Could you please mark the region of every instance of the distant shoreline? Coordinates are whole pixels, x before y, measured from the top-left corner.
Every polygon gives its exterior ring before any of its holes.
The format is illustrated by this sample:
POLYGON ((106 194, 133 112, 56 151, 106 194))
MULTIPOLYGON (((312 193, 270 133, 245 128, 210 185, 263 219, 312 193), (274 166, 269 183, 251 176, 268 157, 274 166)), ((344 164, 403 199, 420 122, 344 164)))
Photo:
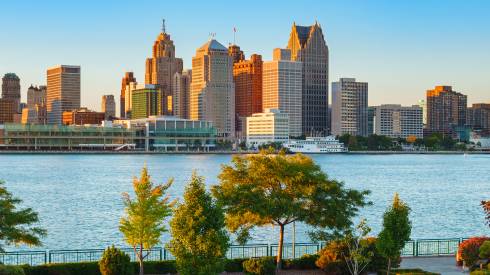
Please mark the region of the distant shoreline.
MULTIPOLYGON (((0 151, 0 155, 23 155, 36 154, 43 155, 41 154, 54 155, 58 154, 75 155, 79 154, 82 155, 94 155, 98 154, 105 155, 112 155, 110 154, 119 155, 223 155, 246 154, 250 154, 257 153, 257 151, 222 151, 200 152, 176 152, 134 151, 33 151, 11 150, 0 151)), ((483 154, 490 154, 490 151, 348 151, 350 152, 336 153, 308 153, 307 155, 366 155, 439 155, 459 155, 470 154, 474 155, 483 154)))

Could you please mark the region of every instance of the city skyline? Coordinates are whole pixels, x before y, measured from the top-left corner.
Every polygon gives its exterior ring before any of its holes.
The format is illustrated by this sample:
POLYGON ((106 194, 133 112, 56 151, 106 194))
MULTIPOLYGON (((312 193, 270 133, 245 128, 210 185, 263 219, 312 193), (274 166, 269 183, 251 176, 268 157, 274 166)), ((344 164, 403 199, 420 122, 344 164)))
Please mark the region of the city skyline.
POLYGON ((490 101, 490 79, 485 75, 490 69, 489 36, 483 35, 489 22, 484 14, 490 3, 476 0, 467 2, 435 1, 396 2, 384 1, 306 2, 302 5, 278 5, 275 1, 271 3, 249 2, 259 20, 250 20, 248 13, 223 13, 224 8, 219 5, 212 9, 201 3, 191 3, 180 4, 149 1, 136 5, 131 5, 126 1, 90 2, 61 4, 50 1, 43 3, 28 1, 17 3, 5 3, 4 8, 23 12, 23 21, 14 21, 15 12, 7 13, 0 20, 0 24, 7 25, 4 36, 8 37, 0 47, 0 75, 13 71, 21 78, 22 102, 26 101, 27 88, 31 85, 46 85, 46 68, 61 64, 81 65, 82 79, 82 105, 95 110, 100 110, 100 97, 105 94, 114 94, 118 100, 121 74, 129 70, 134 71, 136 79, 143 80, 145 71, 145 60, 151 53, 149 49, 160 32, 162 18, 166 18, 167 30, 175 44, 176 56, 183 58, 185 69, 190 69, 192 57, 195 51, 212 32, 217 33, 216 39, 224 44, 234 41, 233 28, 237 27, 236 42, 244 52, 247 58, 253 53, 262 54, 264 62, 271 60, 272 49, 278 47, 283 48, 287 45, 291 24, 310 25, 316 21, 322 26, 330 54, 330 81, 346 76, 362 79, 370 84, 369 105, 392 104, 412 105, 425 97, 425 91, 436 85, 448 85, 468 95, 468 104, 490 101), (43 14, 41 21, 37 15, 43 14), (25 53, 37 52, 29 56, 25 53))

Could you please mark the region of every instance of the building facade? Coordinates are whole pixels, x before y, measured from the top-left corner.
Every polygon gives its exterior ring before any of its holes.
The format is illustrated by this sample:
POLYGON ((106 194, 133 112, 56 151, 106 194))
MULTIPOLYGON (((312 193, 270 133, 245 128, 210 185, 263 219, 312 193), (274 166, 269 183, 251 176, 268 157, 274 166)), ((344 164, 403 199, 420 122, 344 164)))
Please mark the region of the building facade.
POLYGON ((307 136, 316 136, 320 135, 325 136, 329 134, 328 123, 329 119, 328 115, 329 63, 329 51, 323 33, 321 26, 317 23, 311 26, 297 26, 294 22, 293 24, 287 48, 291 50, 291 60, 296 61, 301 61, 303 66, 302 87, 302 126, 303 134, 307 136))
MULTIPOLYGON (((294 137, 302 136, 302 71, 303 65, 299 62, 295 61, 278 59, 279 60, 268 61, 263 63, 263 73, 262 77, 263 81, 262 88, 262 108, 277 109, 281 112, 289 116, 289 134, 294 137)), ((284 49, 275 49, 274 52, 285 51, 284 49)), ((278 55, 274 54, 274 57, 283 57, 288 55, 278 55)))
POLYGON ((16 114, 16 110, 14 101, 7 99, 0 98, 0 124, 7 123, 11 122, 10 123, 14 122, 14 114, 16 114))
POLYGON ((197 50, 192 62, 192 78, 190 104, 190 119, 197 120, 211 121, 218 130, 218 135, 223 138, 230 138, 234 137, 235 131, 235 88, 233 80, 233 60, 228 54, 228 49, 213 38, 197 50))
POLYGON ((2 98, 5 99, 12 101, 14 105, 14 110, 17 114, 21 111, 20 106, 21 95, 20 78, 14 73, 8 73, 3 76, 2 81, 2 98))
POLYGON ((92 111, 86 108, 80 108, 76 110, 67 111, 63 112, 63 125, 98 125, 102 123, 105 119, 105 112, 98 112, 92 111))
POLYGON ((116 116, 116 105, 114 97, 114 95, 103 95, 102 98, 102 104, 101 109, 104 114, 105 112, 105 120, 109 120, 115 118, 116 116))
POLYGON ((242 132, 246 117, 250 116, 255 113, 262 113, 262 56, 255 54, 251 55, 249 60, 245 60, 243 59, 234 63, 233 74, 235 85, 235 126, 237 133, 242 132))
POLYGON ((183 60, 175 57, 175 47, 173 42, 170 37, 166 32, 164 23, 161 32, 154 43, 152 50, 152 57, 146 59, 145 80, 145 84, 159 85, 162 94, 161 103, 164 114, 168 115, 172 115, 173 111, 173 107, 171 105, 174 94, 172 84, 175 73, 182 73, 183 67, 183 60))
POLYGON ((439 133, 448 136, 456 136, 456 128, 465 127, 466 123, 467 103, 467 96, 452 90, 452 86, 437 86, 433 89, 426 92, 427 98, 426 97, 427 108, 427 119, 426 134, 429 135, 433 133, 439 133))
POLYGON ((480 103, 476 103, 471 107, 467 109, 467 126, 471 128, 476 131, 479 131, 481 135, 486 136, 490 136, 490 104, 480 103))
POLYGON ((126 72, 124 77, 122 79, 121 84, 120 105, 120 117, 122 118, 126 118, 126 90, 127 86, 131 83, 136 83, 136 79, 134 76, 133 72, 126 72))
POLYGON ((27 107, 22 110, 22 123, 45 124, 47 123, 46 97, 46 86, 35 87, 31 85, 28 89, 27 94, 27 107))
POLYGON ((263 144, 278 142, 283 143, 289 141, 289 116, 277 109, 271 109, 267 108, 263 113, 256 113, 246 118, 246 140, 247 146, 256 148, 263 144))
POLYGON ((340 136, 340 135, 349 134, 355 136, 368 136, 368 83, 364 82, 356 82, 355 78, 340 78, 340 81, 332 83, 332 134, 340 136))
POLYGON ((414 136, 417 138, 423 138, 423 110, 420 106, 416 105, 408 107, 399 105, 382 105, 375 107, 375 134, 386 136, 393 138, 403 138, 405 139, 410 136, 414 136))
POLYGON ((188 119, 190 118, 190 93, 192 78, 192 70, 185 70, 181 73, 177 73, 174 75, 173 84, 174 97, 173 98, 173 107, 174 115, 179 118, 188 119))
POLYGON ((47 118, 48 123, 53 124, 62 124, 62 115, 64 111, 70 111, 80 108, 81 88, 80 84, 81 76, 80 66, 60 65, 47 70, 47 90, 46 94, 47 118))
POLYGON ((159 86, 155 85, 145 85, 144 88, 137 88, 131 92, 131 119, 136 119, 147 118, 151 116, 158 116, 162 114, 162 93, 159 86))

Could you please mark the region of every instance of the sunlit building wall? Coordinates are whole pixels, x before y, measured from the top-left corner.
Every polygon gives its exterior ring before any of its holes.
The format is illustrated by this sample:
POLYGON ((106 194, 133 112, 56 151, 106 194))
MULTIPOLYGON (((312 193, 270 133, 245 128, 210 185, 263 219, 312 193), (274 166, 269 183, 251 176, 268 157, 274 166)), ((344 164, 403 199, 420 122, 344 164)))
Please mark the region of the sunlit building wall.
POLYGON ((80 82, 81 78, 80 66, 59 65, 48 69, 47 72, 47 97, 46 95, 48 123, 53 124, 62 124, 62 115, 64 111, 69 111, 80 108, 81 88, 80 82))

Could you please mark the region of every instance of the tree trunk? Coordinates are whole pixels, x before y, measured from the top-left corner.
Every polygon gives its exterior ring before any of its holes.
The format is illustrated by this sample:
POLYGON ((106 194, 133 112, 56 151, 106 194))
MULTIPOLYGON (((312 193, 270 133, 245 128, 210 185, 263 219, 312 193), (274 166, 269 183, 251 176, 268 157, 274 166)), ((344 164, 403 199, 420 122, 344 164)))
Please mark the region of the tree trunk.
POLYGON ((391 258, 388 258, 388 264, 387 271, 387 275, 390 275, 391 273, 391 258))
POLYGON ((142 245, 140 245, 140 249, 138 258, 139 260, 139 275, 144 275, 143 257, 143 249, 142 245))
POLYGON ((276 269, 278 270, 282 269, 282 256, 283 248, 284 230, 284 225, 281 224, 280 227, 280 234, 279 239, 277 256, 276 261, 276 269))

